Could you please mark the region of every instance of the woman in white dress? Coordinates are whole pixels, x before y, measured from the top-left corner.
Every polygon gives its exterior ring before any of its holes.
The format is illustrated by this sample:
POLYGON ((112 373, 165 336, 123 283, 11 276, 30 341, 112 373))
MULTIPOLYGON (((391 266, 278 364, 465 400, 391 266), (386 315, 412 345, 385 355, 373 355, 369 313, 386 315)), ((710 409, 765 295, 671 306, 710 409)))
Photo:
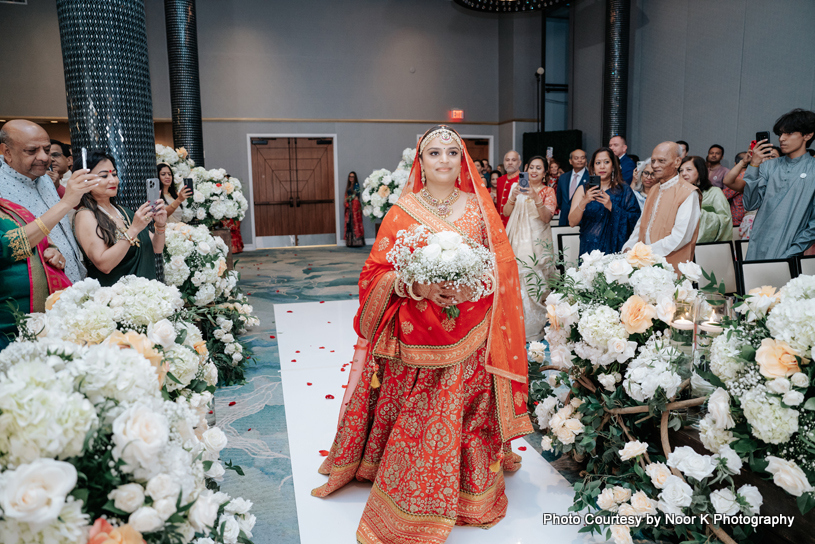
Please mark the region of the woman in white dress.
POLYGON ((180 207, 183 201, 191 195, 191 191, 186 187, 182 187, 180 195, 175 188, 173 171, 169 165, 165 163, 161 163, 157 165, 158 175, 160 181, 162 194, 166 204, 165 208, 168 213, 168 223, 177 222, 183 222, 182 213, 180 207))
POLYGON ((537 341, 542 338, 547 319, 547 312, 543 302, 548 293, 548 289, 536 297, 532 288, 538 283, 533 276, 534 273, 545 282, 554 272, 554 250, 550 222, 557 206, 555 190, 545 184, 545 178, 548 168, 546 159, 540 155, 531 159, 528 165, 529 187, 521 187, 517 181, 512 185, 507 203, 502 211, 503 215, 509 218, 506 230, 512 248, 518 261, 522 287, 521 291, 524 313, 526 341, 537 341))

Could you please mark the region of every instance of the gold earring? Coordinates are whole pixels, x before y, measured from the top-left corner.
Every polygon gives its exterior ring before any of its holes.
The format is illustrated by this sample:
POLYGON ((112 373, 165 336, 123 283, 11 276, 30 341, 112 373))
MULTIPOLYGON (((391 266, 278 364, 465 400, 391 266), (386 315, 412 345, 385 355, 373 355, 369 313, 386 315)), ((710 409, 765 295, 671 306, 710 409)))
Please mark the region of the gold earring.
POLYGON ((425 172, 423 168, 424 167, 420 167, 421 173, 421 180, 424 187, 426 184, 426 179, 425 172))

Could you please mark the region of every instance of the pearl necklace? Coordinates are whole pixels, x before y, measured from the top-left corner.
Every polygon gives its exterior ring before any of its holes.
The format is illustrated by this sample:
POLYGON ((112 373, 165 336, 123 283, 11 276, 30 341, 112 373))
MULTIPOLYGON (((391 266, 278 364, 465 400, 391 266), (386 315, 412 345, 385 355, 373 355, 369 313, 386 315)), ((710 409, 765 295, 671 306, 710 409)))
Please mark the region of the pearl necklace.
POLYGON ((460 193, 458 189, 454 188, 453 192, 444 200, 439 200, 432 196, 426 188, 422 188, 420 193, 423 199, 431 205, 436 208, 436 212, 440 217, 445 218, 453 212, 452 205, 458 200, 460 193))

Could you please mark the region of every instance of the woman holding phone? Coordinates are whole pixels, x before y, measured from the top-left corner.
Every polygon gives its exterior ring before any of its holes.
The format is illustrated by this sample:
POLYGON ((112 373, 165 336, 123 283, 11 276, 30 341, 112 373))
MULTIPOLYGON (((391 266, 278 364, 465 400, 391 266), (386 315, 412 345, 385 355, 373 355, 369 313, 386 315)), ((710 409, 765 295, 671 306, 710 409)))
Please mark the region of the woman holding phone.
POLYGON ((96 278, 102 286, 111 286, 124 276, 133 275, 156 280, 155 254, 164 250, 167 215, 164 200, 144 203, 137 211, 116 204, 119 182, 114 157, 100 150, 91 150, 88 157, 87 168, 100 179, 98 185, 83 196, 74 220, 75 237, 86 257, 89 278, 96 278), (155 233, 150 233, 146 228, 153 221, 155 225, 155 233))
POLYGON ((157 166, 157 171, 160 182, 162 196, 165 202, 168 219, 168 222, 183 222, 180 206, 183 202, 193 194, 187 186, 183 186, 180 193, 176 189, 174 181, 174 176, 171 166, 165 163, 159 163, 157 166))
POLYGON ((595 151, 589 164, 590 178, 588 183, 577 188, 574 194, 568 217, 570 226, 580 226, 580 256, 597 249, 607 254, 619 252, 631 234, 641 214, 641 210, 633 191, 623 180, 619 160, 609 148, 602 147, 595 151))
POLYGON ((504 215, 509 216, 506 231, 510 244, 518 262, 524 316, 525 332, 527 341, 538 341, 542 337, 547 318, 547 311, 542 302, 549 292, 537 293, 533 287, 538 283, 531 274, 535 274, 545 282, 554 272, 554 254, 550 223, 557 205, 555 189, 546 185, 547 161, 543 156, 535 156, 528 162, 528 180, 521 177, 511 188, 509 197, 503 211, 504 215))

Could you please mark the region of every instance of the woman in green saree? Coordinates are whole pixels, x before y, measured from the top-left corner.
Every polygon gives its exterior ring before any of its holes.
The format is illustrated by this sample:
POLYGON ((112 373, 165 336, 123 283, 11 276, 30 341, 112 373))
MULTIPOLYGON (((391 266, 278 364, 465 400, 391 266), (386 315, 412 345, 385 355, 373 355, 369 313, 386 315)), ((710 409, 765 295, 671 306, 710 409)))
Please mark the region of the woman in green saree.
POLYGON ((679 175, 685 181, 699 187, 702 194, 701 213, 697 243, 702 243, 726 241, 731 241, 733 226, 730 205, 722 190, 712 185, 709 179, 705 160, 697 156, 687 156, 681 161, 679 175))
POLYGON ((102 286, 111 286, 124 276, 133 275, 156 280, 155 254, 164 250, 167 216, 163 200, 145 203, 135 211, 115 203, 120 182, 113 157, 101 151, 94 150, 89 153, 87 165, 92 174, 98 175, 100 179, 98 186, 82 198, 80 208, 75 217, 74 229, 77 240, 87 258, 88 277, 97 279, 102 286), (150 233, 146 228, 151 222, 155 222, 155 233, 150 233))

